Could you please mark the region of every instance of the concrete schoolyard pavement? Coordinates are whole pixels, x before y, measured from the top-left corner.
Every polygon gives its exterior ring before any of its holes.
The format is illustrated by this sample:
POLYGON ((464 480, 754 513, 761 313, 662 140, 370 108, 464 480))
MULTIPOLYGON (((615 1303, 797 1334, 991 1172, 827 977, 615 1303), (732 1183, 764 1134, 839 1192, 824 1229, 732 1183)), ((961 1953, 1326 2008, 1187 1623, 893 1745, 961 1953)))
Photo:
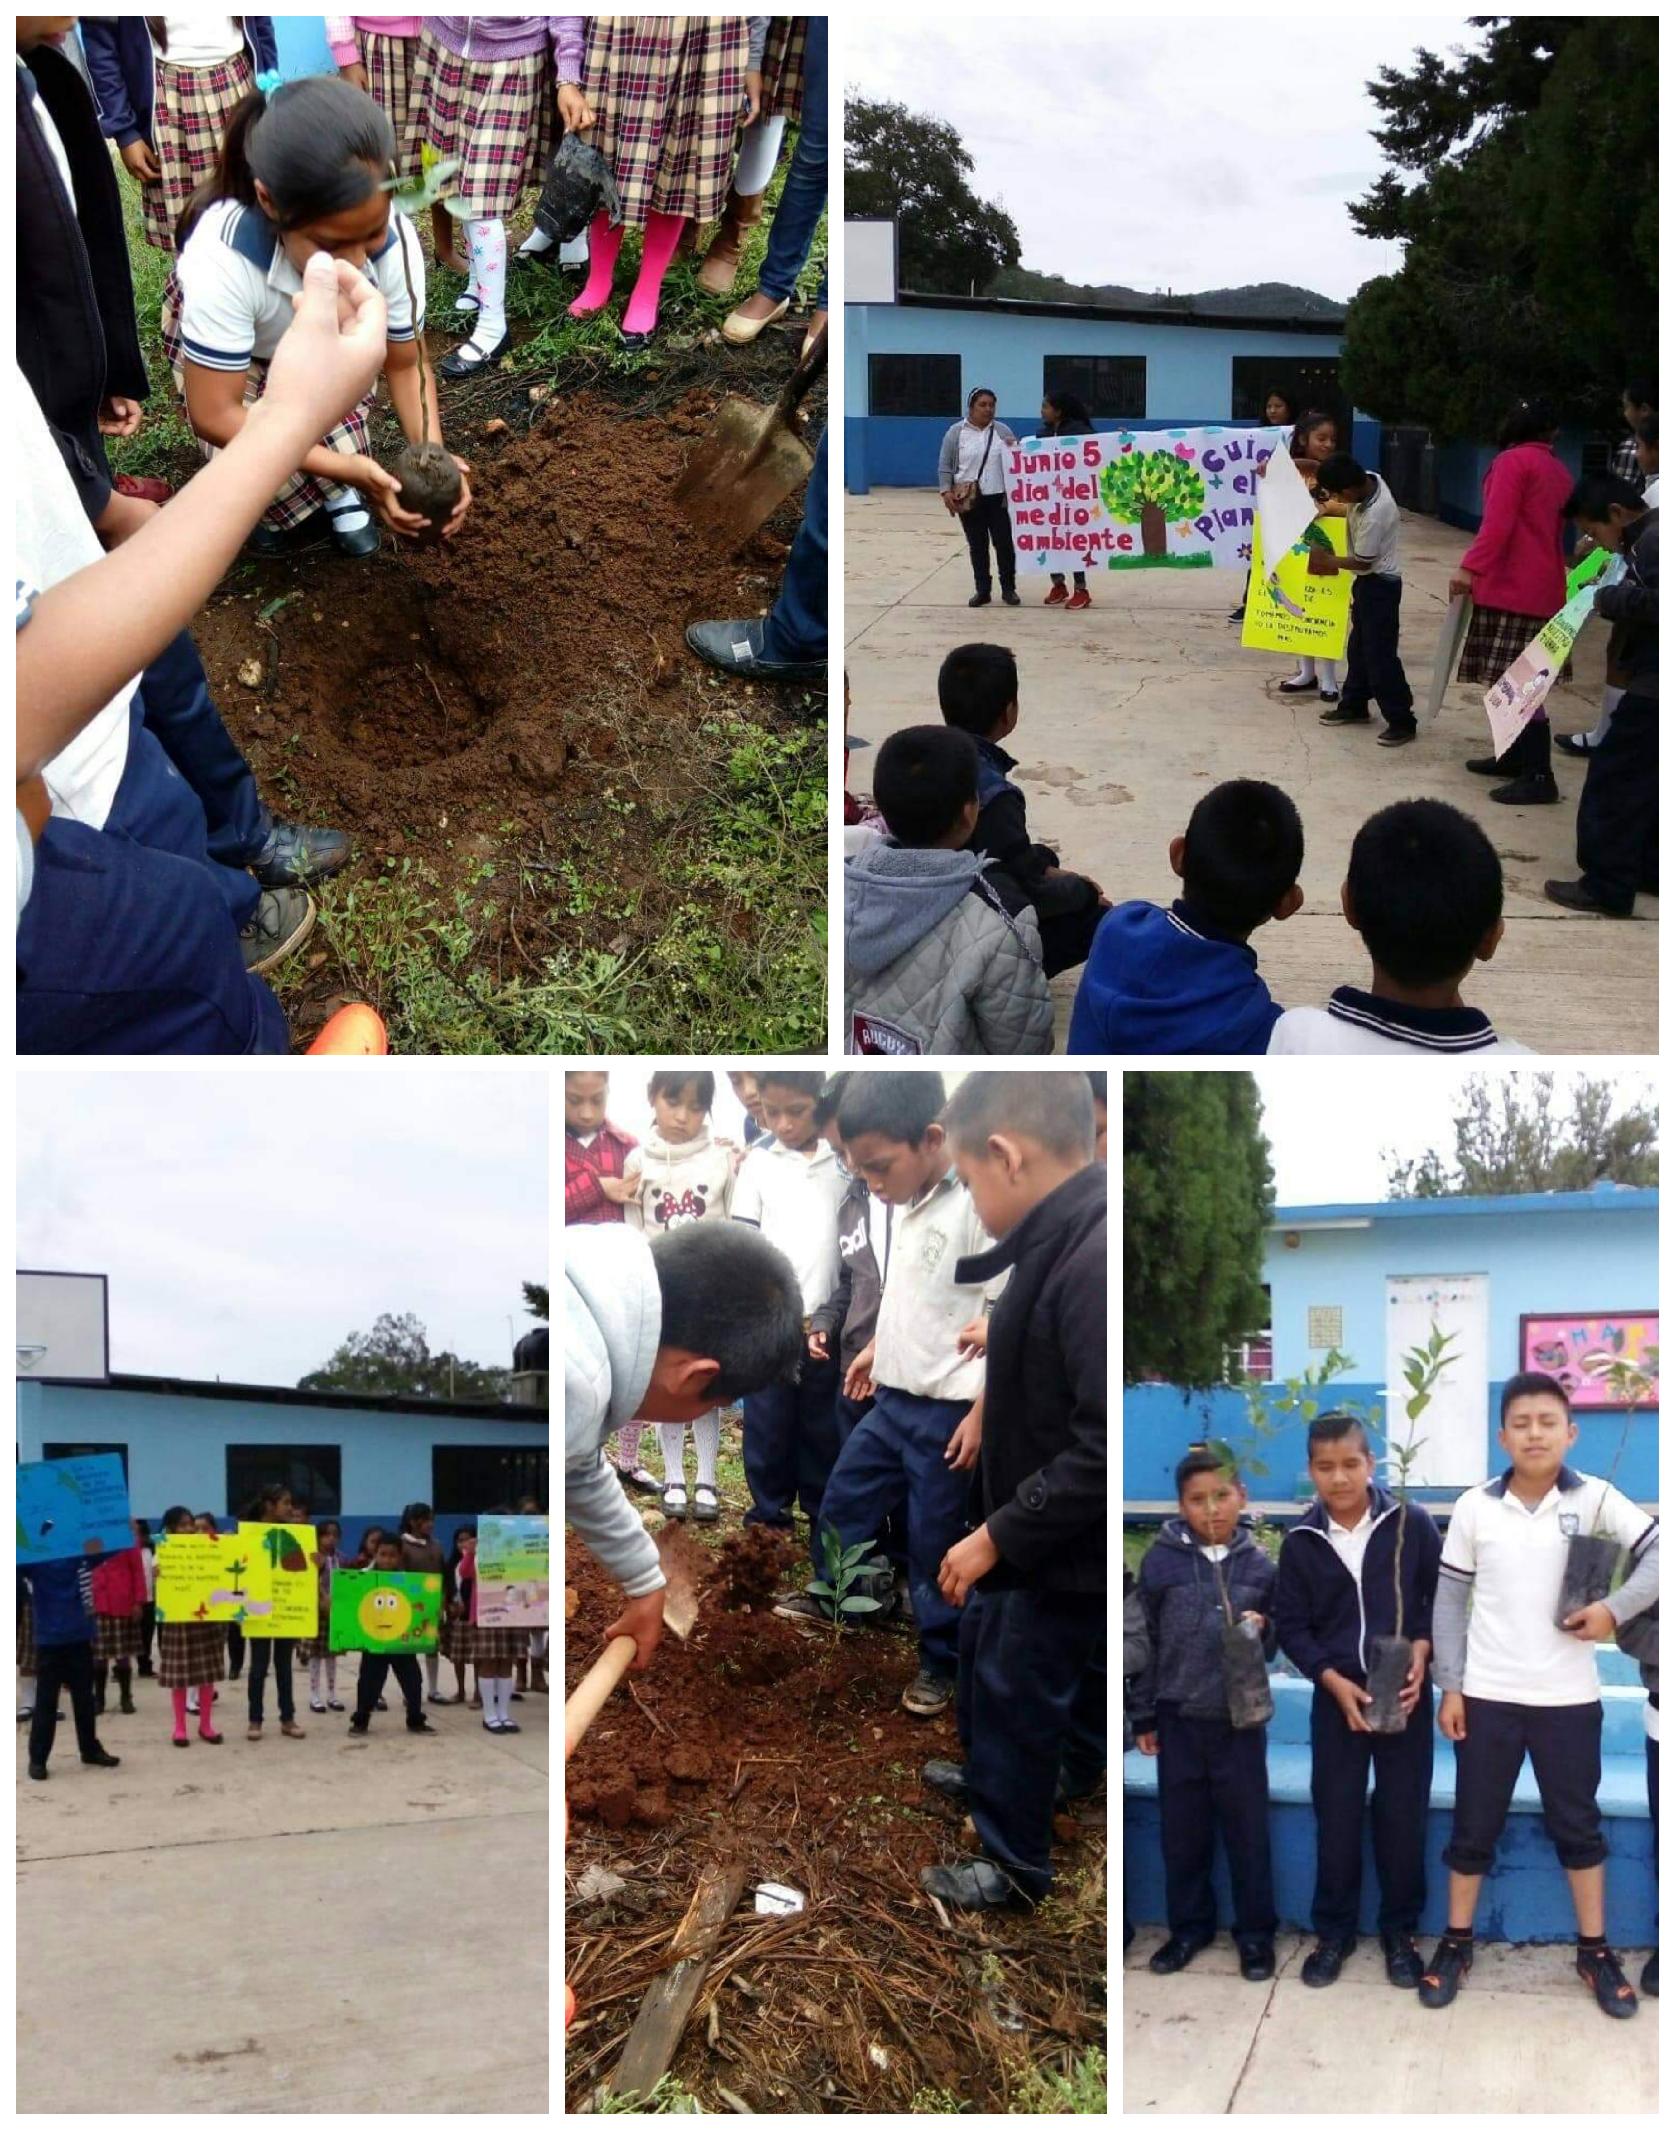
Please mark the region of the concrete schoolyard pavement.
MULTIPOLYGON (((1476 817, 1490 834, 1505 871, 1507 935, 1495 959, 1468 977, 1464 997, 1488 1012, 1501 1033, 1545 1054, 1656 1051, 1657 901, 1642 896, 1631 923, 1565 912, 1543 898, 1546 877, 1575 878, 1575 813, 1585 765, 1554 754, 1562 804, 1514 810, 1489 801, 1490 782, 1465 772, 1465 759, 1490 750, 1480 689, 1452 687, 1438 719, 1407 749, 1378 749, 1373 727, 1323 729, 1314 697, 1280 698, 1271 692, 1293 662, 1242 650, 1228 618, 1242 584, 1235 571, 1092 576, 1093 608, 1076 614, 1042 608, 1046 578, 1020 572, 1021 607, 968 610, 972 582, 962 533, 930 490, 884 490, 846 500, 845 621, 853 732, 875 744, 901 725, 939 721, 935 674, 946 651, 964 640, 1002 641, 1018 654, 1022 716, 1007 747, 1018 758, 1034 836, 1059 848, 1065 865, 1095 878, 1112 901, 1173 899, 1167 851, 1200 795, 1218 781, 1243 774, 1275 781, 1296 800, 1305 828, 1304 910, 1253 937, 1272 994, 1284 1004, 1324 1003, 1337 983, 1366 984, 1368 963, 1337 901, 1354 832, 1368 815, 1400 797, 1439 796, 1476 817)), ((1404 517, 1402 655, 1422 709, 1451 572, 1468 539, 1437 519, 1404 517)), ((1573 682, 1549 698, 1556 732, 1587 730, 1598 714, 1607 630, 1596 620, 1581 637, 1573 682)), ((1054 981, 1061 1049, 1078 971, 1054 981)), ((855 788, 866 789, 872 755, 851 758, 855 788)))
MULTIPOLYGON (((548 2108, 548 1699, 530 1694, 511 1708, 521 1733, 492 1736, 469 1706, 426 1706, 437 1735, 408 1735, 394 1680, 366 1738, 349 1734, 347 1713, 312 1714, 304 1670, 297 1698, 303 1740, 281 1737, 269 1677, 264 1738, 247 1742, 244 1682, 223 1682, 214 1712, 224 1743, 172 1747, 169 1697, 151 1680, 135 1680, 136 1714, 100 1717, 100 1740, 123 1764, 105 1772, 81 1765, 66 1701, 44 1784, 26 1778, 25 1726, 18 1726, 17 2103, 18 2113, 545 2113, 548 2108)), ((356 1659, 339 1658, 338 1697, 353 1707, 356 1659)))
MULTIPOLYGON (((1410 1992, 1388 1984, 1378 1942, 1363 1940, 1336 1984, 1324 1992, 1303 1986, 1298 1971, 1313 1941, 1294 1932, 1280 1935, 1275 1978, 1263 1985, 1245 1982, 1226 1933, 1177 1976, 1154 1977, 1145 1964, 1167 1933, 1141 1929, 1125 1955, 1123 1981, 1124 2114, 1518 2115, 1631 2116, 1658 2112, 1658 1999, 1642 1998, 1638 2016, 1624 2023, 1607 2020, 1574 1972, 1572 1946, 1481 1946, 1461 1995, 1446 2011, 1426 2011, 1410 1992)), ((1625 1969, 1636 1986, 1646 1953, 1625 1954, 1625 1969)))

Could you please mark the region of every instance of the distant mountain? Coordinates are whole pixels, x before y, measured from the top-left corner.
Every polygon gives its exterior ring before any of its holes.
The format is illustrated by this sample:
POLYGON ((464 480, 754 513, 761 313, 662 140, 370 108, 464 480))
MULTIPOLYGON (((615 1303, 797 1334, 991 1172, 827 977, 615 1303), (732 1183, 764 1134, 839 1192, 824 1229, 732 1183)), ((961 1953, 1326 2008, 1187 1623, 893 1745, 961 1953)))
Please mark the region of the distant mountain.
POLYGON ((1190 293, 1147 292, 1117 284, 1075 284, 1058 275, 1042 274, 1021 267, 1003 270, 985 292, 991 296, 1035 301, 1084 304, 1117 309, 1136 309, 1253 317, 1306 317, 1339 322, 1344 316, 1344 306, 1318 293, 1289 284, 1269 282, 1190 293))

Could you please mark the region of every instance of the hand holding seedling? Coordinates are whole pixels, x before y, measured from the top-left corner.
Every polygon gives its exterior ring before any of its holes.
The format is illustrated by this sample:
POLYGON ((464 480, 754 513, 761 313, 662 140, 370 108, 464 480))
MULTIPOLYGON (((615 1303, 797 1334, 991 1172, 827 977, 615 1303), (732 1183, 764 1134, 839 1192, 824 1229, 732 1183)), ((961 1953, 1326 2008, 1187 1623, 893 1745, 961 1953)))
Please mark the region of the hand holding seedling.
POLYGON ((1417 1704, 1423 1685, 1431 1648, 1430 1643, 1420 1638, 1413 1643, 1413 1659, 1399 1698, 1404 1716, 1411 1716, 1417 1704))
POLYGON ((604 1638, 607 1644, 618 1637, 625 1636, 636 1642, 636 1654, 630 1669, 641 1671, 648 1668, 663 1633, 664 1621, 665 1589, 661 1588, 629 1601, 620 1616, 606 1628, 604 1638))
POLYGON ((1566 1615, 1562 1623, 1564 1630, 1587 1642, 1602 1642, 1612 1638, 1616 1630, 1616 1621, 1604 1601, 1597 1601, 1579 1610, 1566 1615))
POLYGON ((1353 1732, 1371 1734, 1371 1728, 1361 1712, 1374 1698, 1366 1688, 1357 1685, 1335 1670, 1329 1668, 1321 1674, 1320 1682, 1336 1702, 1344 1717, 1347 1727, 1353 1732))
POLYGON ((1456 1743, 1463 1741, 1467 1735, 1464 1696, 1459 1691, 1444 1691, 1438 1715, 1438 1726, 1444 1736, 1456 1743))
POLYGON ((1001 1558, 985 1524, 954 1546, 945 1554, 939 1570, 938 1582, 941 1593, 946 1601, 957 1608, 962 1607, 970 1588, 998 1564, 1001 1558))
POLYGON ((566 132, 579 132, 591 129, 596 122, 596 114, 579 85, 560 84, 557 93, 557 107, 561 122, 566 132))
POLYGON ((982 1407, 980 1401, 971 1407, 956 1428, 945 1449, 945 1461, 952 1470, 969 1470, 976 1464, 981 1447, 982 1425, 982 1407))
POLYGON ((858 1403, 874 1394, 872 1368, 875 1356, 876 1340, 871 1340, 851 1364, 844 1381, 844 1396, 858 1403))

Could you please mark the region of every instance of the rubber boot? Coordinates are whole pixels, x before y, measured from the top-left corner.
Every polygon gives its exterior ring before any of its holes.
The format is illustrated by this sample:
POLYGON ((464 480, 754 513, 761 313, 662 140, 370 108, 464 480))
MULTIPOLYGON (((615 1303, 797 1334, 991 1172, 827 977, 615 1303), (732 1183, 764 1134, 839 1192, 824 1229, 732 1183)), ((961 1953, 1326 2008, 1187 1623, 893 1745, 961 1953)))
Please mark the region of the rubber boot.
POLYGON ((696 278, 699 287, 708 295, 729 296, 735 287, 745 242, 751 229, 761 220, 764 194, 745 196, 730 192, 723 212, 696 278))

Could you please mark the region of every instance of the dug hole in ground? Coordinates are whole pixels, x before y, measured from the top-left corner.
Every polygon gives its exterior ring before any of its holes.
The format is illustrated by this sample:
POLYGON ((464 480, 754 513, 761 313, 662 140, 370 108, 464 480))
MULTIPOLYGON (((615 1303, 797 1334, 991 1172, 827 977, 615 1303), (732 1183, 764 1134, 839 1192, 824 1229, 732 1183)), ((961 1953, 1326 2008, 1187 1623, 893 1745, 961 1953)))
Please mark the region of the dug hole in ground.
MULTIPOLYGON (((772 1595, 807 1557, 765 1530, 737 1531, 743 1500, 727 1500, 725 1526, 699 1532, 718 1551, 685 1646, 666 1636, 650 1668, 617 1689, 567 1765, 565 1972, 579 2006, 565 2048, 566 2107, 589 2107, 617 2066, 640 2005, 668 1963, 671 1940, 707 1867, 734 1860, 747 1871, 746 1892, 721 1932, 668 2073, 707 2112, 820 2113, 1057 2111, 1050 2082, 1103 2048, 1106 2000, 1105 1793, 1058 1823, 1054 1894, 1035 1914, 940 1915, 917 1883, 922 1866, 967 1854, 975 1840, 918 1779, 925 1760, 961 1757, 953 1717, 915 1719, 899 1707, 918 1662, 911 1626, 834 1633, 772 1616, 772 1595), (752 1888, 764 1880, 791 1886, 807 1896, 801 1914, 757 1916, 752 1888)), ((574 1539, 566 1545, 566 1692, 587 1672, 622 1598, 574 1539)))

